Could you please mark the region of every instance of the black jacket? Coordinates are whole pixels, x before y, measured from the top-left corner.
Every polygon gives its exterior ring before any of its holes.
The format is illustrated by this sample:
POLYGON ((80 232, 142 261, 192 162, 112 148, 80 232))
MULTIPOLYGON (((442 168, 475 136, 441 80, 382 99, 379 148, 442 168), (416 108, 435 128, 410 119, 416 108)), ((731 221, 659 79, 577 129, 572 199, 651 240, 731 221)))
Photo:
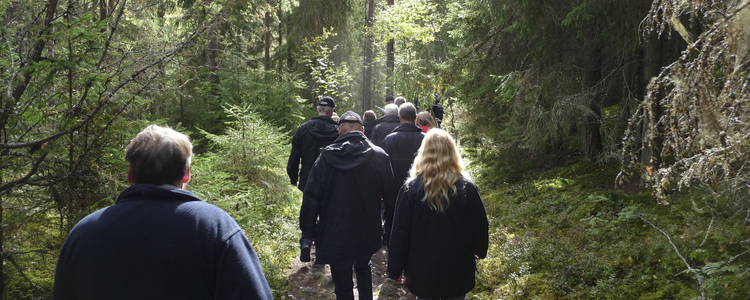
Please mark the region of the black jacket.
POLYGON ((441 127, 440 126, 444 117, 444 108, 442 104, 438 103, 434 103, 431 109, 434 116, 437 122, 437 127, 441 127))
POLYGON ((380 200, 388 183, 393 177, 387 153, 380 148, 373 145, 360 130, 343 134, 332 144, 324 148, 310 173, 303 197, 299 220, 303 238, 316 240, 316 262, 322 264, 341 261, 350 261, 354 259, 352 249, 356 246, 361 249, 363 244, 369 253, 375 253, 382 244, 381 238, 382 230, 380 212, 380 200))
POLYGON ((387 192, 384 198, 385 203, 393 207, 395 206, 396 198, 401 187, 408 176, 408 172, 421 145, 423 139, 425 135, 421 132, 421 128, 409 123, 404 123, 395 128, 383 141, 381 146, 385 152, 389 155, 394 176, 394 180, 389 185, 387 192))
POLYGON ((374 128, 372 133, 371 140, 375 145, 381 146, 382 140, 393 131, 396 127, 400 125, 400 120, 398 115, 387 115, 380 118, 378 124, 374 128))
POLYGON ((62 247, 57 265, 53 290, 55 299, 272 299, 272 294, 264 275, 258 258, 253 248, 234 219, 221 209, 203 201, 190 192, 174 188, 167 188, 146 184, 137 184, 123 191, 118 197, 114 205, 97 211, 84 218, 72 229, 62 247))
POLYGON ((329 145, 335 141, 338 136, 338 127, 336 122, 328 116, 319 115, 300 125, 292 139, 291 152, 287 165, 287 173, 292 184, 298 184, 298 190, 303 191, 310 171, 320 152, 321 148, 329 145), (300 159, 302 166, 301 170, 299 169, 300 159))
POLYGON ((378 124, 376 119, 375 121, 367 122, 364 125, 365 130, 365 134, 368 139, 372 140, 372 135, 374 127, 378 124))
POLYGON ((420 176, 402 187, 398 197, 388 254, 388 273, 390 278, 396 279, 403 273, 406 278, 405 283, 411 292, 417 296, 432 299, 457 297, 466 294, 474 288, 475 268, 475 255, 480 258, 486 257, 488 246, 488 222, 485 210, 477 189, 473 183, 462 177, 455 183, 458 188, 456 195, 451 196, 450 205, 443 213, 435 212, 420 200, 424 197, 424 179, 420 176))

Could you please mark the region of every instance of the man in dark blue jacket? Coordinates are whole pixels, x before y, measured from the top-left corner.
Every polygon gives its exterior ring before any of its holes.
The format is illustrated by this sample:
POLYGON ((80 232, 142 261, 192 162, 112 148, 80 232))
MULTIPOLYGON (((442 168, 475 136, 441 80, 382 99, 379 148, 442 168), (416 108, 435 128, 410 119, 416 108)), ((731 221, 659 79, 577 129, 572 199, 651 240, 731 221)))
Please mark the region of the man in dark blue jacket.
POLYGON ((394 175, 394 179, 388 187, 383 201, 384 241, 387 244, 390 238, 396 201, 400 189, 407 177, 410 168, 421 145, 424 135, 421 131, 421 128, 415 125, 416 115, 416 109, 414 105, 410 103, 405 103, 400 106, 398 111, 400 123, 383 141, 380 145, 389 156, 394 175))
POLYGON ((151 125, 135 137, 126 148, 126 159, 129 163, 127 180, 133 185, 118 196, 114 205, 95 212, 82 219, 70 232, 61 250, 57 266, 53 291, 56 299, 272 299, 272 295, 255 251, 237 223, 224 210, 203 201, 185 189, 190 177, 192 146, 187 136, 168 128, 151 125))
POLYGON ((392 130, 400 124, 398 113, 398 106, 394 104, 389 104, 385 106, 385 115, 377 120, 377 124, 374 128, 372 133, 371 140, 375 145, 380 146, 384 138, 392 132, 392 130))
POLYGON ((335 287, 336 299, 353 299, 352 267, 355 269, 359 299, 372 299, 371 257, 382 245, 381 235, 380 202, 388 183, 393 177, 387 153, 365 138, 362 119, 356 113, 349 111, 341 116, 339 126, 340 137, 332 144, 324 148, 312 169, 305 189, 299 219, 303 245, 305 241, 314 239, 316 248, 316 264, 329 264, 335 287))
POLYGON ((291 150, 287 165, 287 173, 290 179, 292 185, 297 186, 300 191, 304 191, 308 175, 312 167, 320 152, 321 148, 327 146, 335 141, 338 136, 338 127, 336 122, 331 118, 335 109, 335 102, 333 98, 326 96, 319 101, 317 109, 319 115, 302 124, 298 129, 292 139, 291 150), (300 158, 302 167, 300 171, 300 158))

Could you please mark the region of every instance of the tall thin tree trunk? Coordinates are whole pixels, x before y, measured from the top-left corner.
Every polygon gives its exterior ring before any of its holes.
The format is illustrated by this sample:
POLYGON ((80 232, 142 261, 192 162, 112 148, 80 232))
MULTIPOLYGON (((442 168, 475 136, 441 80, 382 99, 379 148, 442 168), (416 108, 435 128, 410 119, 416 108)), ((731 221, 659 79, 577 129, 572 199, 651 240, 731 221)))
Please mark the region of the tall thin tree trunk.
POLYGON ((595 160, 603 148, 601 134, 601 100, 602 94, 597 86, 601 79, 601 50, 592 37, 589 41, 588 49, 583 52, 586 57, 585 67, 587 71, 584 77, 584 84, 583 88, 590 91, 590 95, 588 107, 589 110, 584 114, 582 122, 582 155, 585 160, 595 160))
POLYGON ((264 50, 265 54, 264 59, 264 71, 270 71, 270 46, 271 40, 270 31, 271 33, 270 24, 270 5, 269 0, 265 0, 264 28, 264 50))
POLYGON ((368 10, 366 22, 366 27, 367 33, 365 37, 364 54, 363 87, 363 91, 362 110, 366 110, 372 108, 372 66, 373 54, 372 43, 373 38, 371 34, 372 24, 374 13, 374 0, 368 0, 368 10))
MULTIPOLYGON (((662 148, 663 136, 657 122, 661 118, 662 110, 655 97, 644 97, 642 101, 653 101, 645 104, 648 106, 647 116, 645 114, 642 121, 641 136, 642 145, 640 155, 641 167, 642 169, 640 185, 644 187, 650 175, 649 170, 653 170, 654 166, 658 165, 660 161, 659 154, 662 148)), ((646 37, 646 42, 643 52, 644 62, 643 75, 644 81, 642 84, 644 92, 653 78, 657 77, 661 71, 663 63, 663 42, 656 32, 651 32, 646 37)))
MULTIPOLYGON (((386 95, 393 95, 393 83, 392 83, 394 71, 395 63, 394 44, 394 40, 390 39, 387 44, 387 59, 386 64, 387 68, 386 79, 386 95)), ((387 4, 390 6, 394 6, 394 0, 387 0, 387 4)))
POLYGON ((286 56, 286 60, 288 69, 291 70, 293 67, 293 59, 291 54, 292 52, 292 46, 290 38, 291 16, 290 18, 291 12, 288 12, 286 16, 286 33, 287 39, 286 56))
MULTIPOLYGON (((279 21, 277 43, 277 54, 283 43, 283 22, 280 20, 283 20, 283 15, 284 13, 282 9, 282 0, 279 0, 278 3, 277 18, 278 16, 279 21)), ((277 59, 276 65, 278 66, 279 74, 281 74, 283 70, 283 62, 279 59, 277 59)))

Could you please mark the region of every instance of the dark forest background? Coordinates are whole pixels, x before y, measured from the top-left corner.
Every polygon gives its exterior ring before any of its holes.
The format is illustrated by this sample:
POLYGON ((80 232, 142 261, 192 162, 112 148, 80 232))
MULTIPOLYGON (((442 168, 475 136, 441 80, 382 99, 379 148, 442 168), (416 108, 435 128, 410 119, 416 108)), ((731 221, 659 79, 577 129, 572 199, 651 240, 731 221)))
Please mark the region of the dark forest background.
POLYGON ((284 172, 290 137, 298 125, 315 114, 314 106, 323 94, 337 99, 337 111, 379 109, 388 94, 404 96, 424 111, 438 98, 446 108, 443 126, 457 138, 485 200, 491 223, 491 247, 488 259, 479 262, 474 296, 485 299, 746 299, 750 292, 750 177, 747 163, 750 152, 749 87, 750 13, 749 0, 394 0, 4 0, 0 2, 0 208, 0 299, 50 299, 57 253, 68 231, 85 215, 112 204, 117 193, 126 187, 124 147, 146 124, 157 123, 191 134, 196 153, 190 190, 234 215, 257 249, 275 294, 279 299, 289 287, 289 264, 295 257, 298 236, 296 219, 302 195, 290 186, 284 172))

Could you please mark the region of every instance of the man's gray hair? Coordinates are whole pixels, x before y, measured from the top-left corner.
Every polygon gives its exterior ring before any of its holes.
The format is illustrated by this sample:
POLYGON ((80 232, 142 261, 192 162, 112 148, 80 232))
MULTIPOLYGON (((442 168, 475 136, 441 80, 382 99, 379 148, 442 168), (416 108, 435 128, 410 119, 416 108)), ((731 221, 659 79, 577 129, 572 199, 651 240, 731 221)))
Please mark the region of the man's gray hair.
POLYGON ((398 106, 395 104, 388 104, 387 106, 386 104, 384 111, 385 111, 385 115, 398 115, 398 106))
POLYGON ((395 98, 394 103, 395 104, 400 107, 402 105, 405 103, 406 103, 406 99, 404 97, 400 96, 395 98))
POLYGON ((150 125, 135 137, 126 148, 125 159, 130 165, 132 175, 135 183, 139 184, 144 183, 158 185, 169 184, 171 185, 179 183, 188 170, 192 156, 192 144, 187 136, 170 128, 156 125, 150 125))

